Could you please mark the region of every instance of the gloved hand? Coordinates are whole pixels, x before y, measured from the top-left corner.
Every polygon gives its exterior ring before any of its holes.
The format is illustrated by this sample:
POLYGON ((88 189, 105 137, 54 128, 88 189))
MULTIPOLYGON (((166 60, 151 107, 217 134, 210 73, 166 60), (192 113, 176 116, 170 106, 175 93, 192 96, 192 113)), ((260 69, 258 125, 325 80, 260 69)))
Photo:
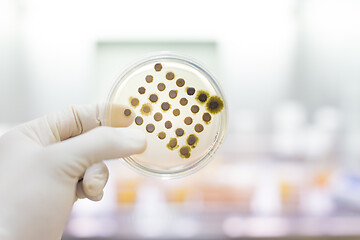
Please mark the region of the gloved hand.
POLYGON ((101 199, 103 195, 103 190, 108 178, 108 170, 103 160, 119 158, 144 151, 146 147, 146 141, 143 133, 132 129, 123 128, 130 125, 134 118, 133 114, 125 116, 123 107, 113 105, 112 112, 108 114, 112 119, 112 126, 117 128, 104 126, 105 106, 75 106, 22 125, 4 134, 0 139, 0 239, 43 240, 51 240, 60 239, 73 205, 78 197, 85 197, 96 201, 101 199))

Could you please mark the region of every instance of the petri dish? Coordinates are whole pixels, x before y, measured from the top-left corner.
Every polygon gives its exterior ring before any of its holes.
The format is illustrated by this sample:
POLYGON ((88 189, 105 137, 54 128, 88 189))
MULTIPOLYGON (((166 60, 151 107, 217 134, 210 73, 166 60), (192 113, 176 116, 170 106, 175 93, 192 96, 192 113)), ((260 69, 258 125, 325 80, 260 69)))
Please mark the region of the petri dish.
MULTIPOLYGON (((130 128, 140 129, 147 134, 147 149, 143 153, 124 158, 126 163, 139 172, 148 176, 164 178, 175 178, 185 176, 197 171, 206 165, 221 144, 225 134, 227 123, 227 108, 223 93, 214 77, 205 69, 193 60, 183 56, 172 54, 158 54, 143 59, 134 64, 120 75, 110 92, 107 101, 109 108, 114 104, 120 104, 132 108, 136 116, 130 128)), ((107 117, 106 124, 111 126, 111 118, 107 117)), ((113 111, 108 109, 108 113, 113 111)))

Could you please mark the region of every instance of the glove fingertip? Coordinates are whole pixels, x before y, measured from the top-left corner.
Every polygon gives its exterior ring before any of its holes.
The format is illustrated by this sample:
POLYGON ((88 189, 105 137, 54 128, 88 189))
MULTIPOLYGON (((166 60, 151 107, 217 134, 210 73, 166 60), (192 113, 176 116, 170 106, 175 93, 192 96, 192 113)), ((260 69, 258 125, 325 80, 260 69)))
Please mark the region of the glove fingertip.
POLYGON ((87 196, 87 197, 89 200, 97 202, 98 201, 102 200, 104 193, 102 190, 101 193, 96 196, 87 196))
POLYGON ((135 116, 135 115, 132 109, 128 107, 122 105, 116 104, 111 104, 106 107, 106 111, 105 116, 106 116, 105 123, 106 126, 117 127, 127 127, 131 125, 134 120, 135 116))

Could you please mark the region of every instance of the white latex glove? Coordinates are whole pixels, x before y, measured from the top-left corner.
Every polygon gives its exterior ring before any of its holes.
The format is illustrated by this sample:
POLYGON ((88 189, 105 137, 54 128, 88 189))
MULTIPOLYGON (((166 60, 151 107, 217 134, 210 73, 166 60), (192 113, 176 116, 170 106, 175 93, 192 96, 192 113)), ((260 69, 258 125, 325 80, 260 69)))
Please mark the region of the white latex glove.
POLYGON ((43 240, 60 239, 73 205, 78 197, 86 197, 92 200, 100 200, 103 195, 103 190, 108 178, 108 169, 102 160, 113 159, 127 156, 144 151, 146 147, 146 140, 142 132, 123 127, 130 125, 134 118, 133 114, 125 116, 123 106, 113 106, 111 116, 114 128, 104 126, 105 107, 93 106, 75 106, 22 125, 4 134, 0 139, 0 239, 43 240))

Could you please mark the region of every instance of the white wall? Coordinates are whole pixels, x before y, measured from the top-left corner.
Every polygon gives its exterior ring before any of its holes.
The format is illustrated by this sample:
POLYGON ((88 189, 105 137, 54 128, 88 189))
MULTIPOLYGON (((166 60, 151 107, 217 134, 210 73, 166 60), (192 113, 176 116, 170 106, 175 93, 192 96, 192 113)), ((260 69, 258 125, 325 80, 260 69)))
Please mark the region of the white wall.
POLYGON ((329 106, 334 106, 340 109, 342 124, 342 129, 345 133, 338 143, 343 151, 349 155, 341 160, 359 168, 360 164, 359 160, 360 154, 359 141, 360 143, 360 13, 360 1, 354 0, 347 0, 343 1, 333 0, 310 0, 301 2, 301 12, 299 17, 300 25, 300 34, 298 49, 298 56, 296 64, 297 68, 295 72, 296 82, 293 89, 296 96, 305 104, 307 109, 312 112, 320 107, 329 106))
POLYGON ((213 41, 218 43, 221 63, 221 70, 218 77, 225 90, 232 110, 243 107, 264 109, 271 106, 285 96, 288 88, 288 80, 291 76, 293 48, 295 29, 293 12, 294 2, 286 0, 266 1, 168 1, 159 0, 151 1, 72 1, 68 0, 60 1, 29 0, 19 2, 22 7, 22 24, 24 28, 24 40, 25 51, 30 111, 25 117, 17 116, 19 121, 30 119, 70 104, 93 102, 90 84, 93 72, 96 41, 130 41, 134 40, 147 41, 213 41))
POLYGON ((24 59, 24 46, 22 12, 22 6, 15 1, 7 0, 1 0, 0 3, 0 126, 2 122, 16 122, 26 118, 29 112, 27 103, 28 101, 28 96, 26 76, 26 65, 24 59))
MULTIPOLYGON (((38 0, 0 0, 0 122, 13 124, 31 119, 71 104, 96 102, 100 100, 96 78, 98 42, 161 42, 165 43, 198 42, 212 42, 216 44, 219 67, 216 74, 225 92, 230 108, 230 129, 235 129, 239 119, 239 111, 259 111, 260 121, 269 122, 268 115, 278 104, 288 97, 294 97, 307 105, 305 109, 312 110, 323 105, 334 104, 340 108, 346 119, 346 127, 351 134, 360 130, 360 74, 359 70, 360 14, 360 2, 356 0, 272 0, 237 0, 217 1, 193 0, 175 1, 157 0, 151 1, 141 0, 127 1, 103 0, 54 1, 38 0)), ((352 149, 358 149, 357 136, 348 137, 352 149)), ((205 60, 204 65, 212 65, 205 60)))

